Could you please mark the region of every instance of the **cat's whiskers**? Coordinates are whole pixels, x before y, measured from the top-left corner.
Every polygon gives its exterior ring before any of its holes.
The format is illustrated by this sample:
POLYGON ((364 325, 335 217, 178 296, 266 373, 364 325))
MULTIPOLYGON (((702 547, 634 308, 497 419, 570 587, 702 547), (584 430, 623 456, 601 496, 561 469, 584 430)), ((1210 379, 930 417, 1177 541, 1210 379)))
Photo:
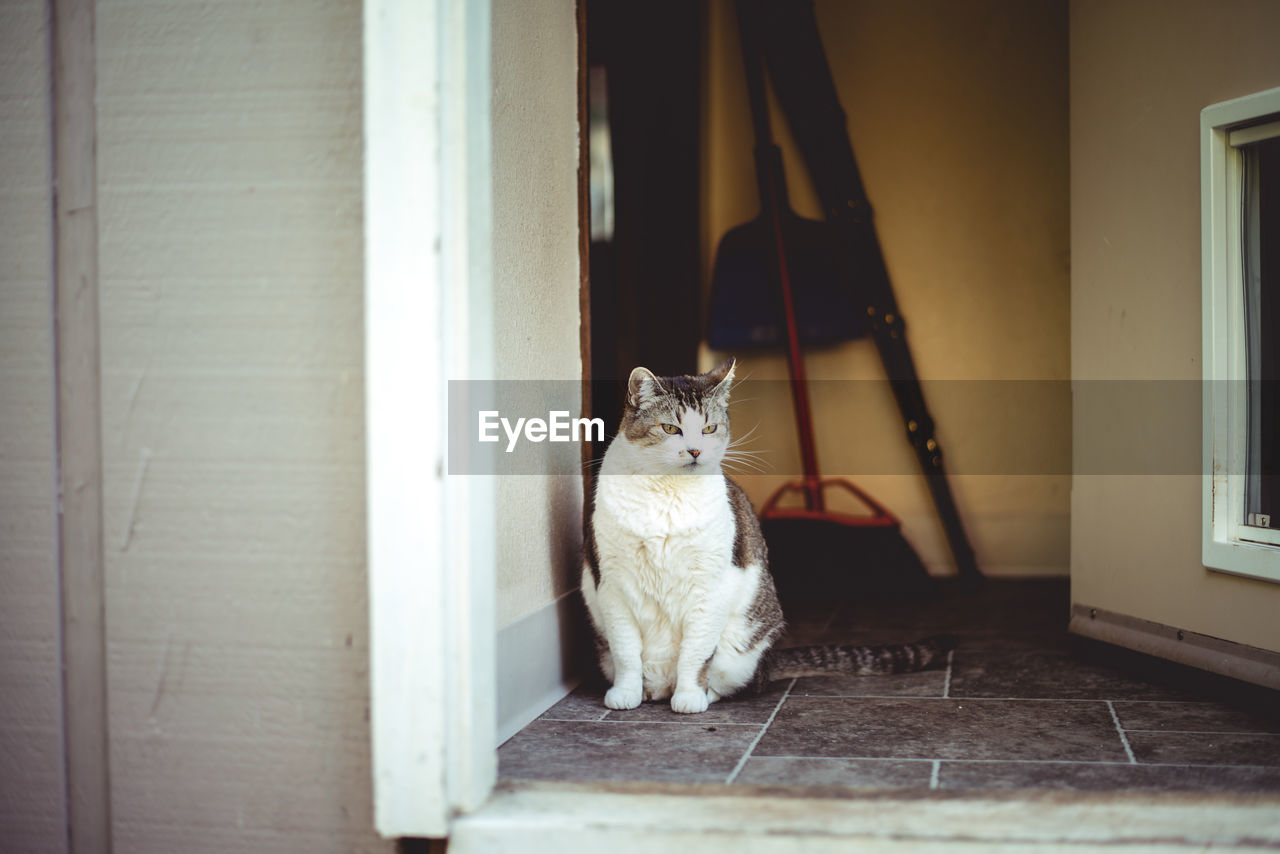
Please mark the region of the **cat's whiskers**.
POLYGON ((603 457, 587 460, 581 463, 581 470, 598 469, 603 465, 604 461, 603 457))
POLYGON ((759 428, 759 424, 758 422, 740 436, 735 437, 729 442, 729 447, 735 447, 744 443, 754 435, 759 428))
POLYGON ((736 473, 746 469, 760 473, 767 473, 767 469, 761 464, 755 461, 726 455, 721 461, 722 467, 726 468, 736 473))
MULTIPOLYGON (((581 469, 585 471, 589 469, 598 469, 604 464, 604 456, 602 453, 599 457, 587 460, 581 463, 581 469)), ((617 436, 616 432, 615 434, 607 437, 606 448, 617 436)))
POLYGON ((743 454, 762 455, 766 455, 772 453, 772 451, 758 448, 747 448, 748 441, 752 438, 759 426, 758 423, 741 436, 735 438, 730 441, 726 448, 727 452, 743 454))
POLYGON ((742 459, 762 464, 768 462, 768 459, 761 453, 742 451, 727 451, 723 453, 724 458, 737 460, 742 459))
POLYGON ((726 449, 725 454, 727 456, 738 458, 749 458, 759 462, 767 462, 766 456, 771 455, 772 451, 760 450, 726 449))

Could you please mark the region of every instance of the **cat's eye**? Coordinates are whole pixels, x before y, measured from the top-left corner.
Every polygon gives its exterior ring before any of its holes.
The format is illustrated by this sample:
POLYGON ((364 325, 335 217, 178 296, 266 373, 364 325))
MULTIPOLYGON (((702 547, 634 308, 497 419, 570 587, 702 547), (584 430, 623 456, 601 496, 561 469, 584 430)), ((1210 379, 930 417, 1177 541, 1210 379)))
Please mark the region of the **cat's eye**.
POLYGON ((703 428, 702 432, 705 434, 710 434, 715 432, 718 428, 718 424, 709 424, 703 428))
POLYGON ((661 424, 661 426, 666 433, 673 435, 681 433, 681 430, 677 425, 666 423, 661 424))

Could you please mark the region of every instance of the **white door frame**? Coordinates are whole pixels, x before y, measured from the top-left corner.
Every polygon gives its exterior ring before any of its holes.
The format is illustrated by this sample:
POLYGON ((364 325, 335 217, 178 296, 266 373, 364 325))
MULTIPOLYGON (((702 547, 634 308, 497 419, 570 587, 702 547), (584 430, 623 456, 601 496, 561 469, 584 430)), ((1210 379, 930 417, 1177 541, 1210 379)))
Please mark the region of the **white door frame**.
POLYGON ((454 816, 473 810, 490 796, 496 777, 494 646, 494 495, 489 479, 447 475, 447 381, 492 376, 490 177, 490 4, 450 0, 367 0, 364 8, 366 383, 371 672, 371 721, 376 829, 385 836, 446 837, 454 816))

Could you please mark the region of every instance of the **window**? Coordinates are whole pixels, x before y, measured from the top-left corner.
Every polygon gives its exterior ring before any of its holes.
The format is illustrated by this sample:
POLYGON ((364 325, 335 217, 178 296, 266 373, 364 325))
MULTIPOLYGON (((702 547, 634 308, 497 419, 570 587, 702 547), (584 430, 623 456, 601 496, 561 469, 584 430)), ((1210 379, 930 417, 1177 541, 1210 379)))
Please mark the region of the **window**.
POLYGON ((1211 568, 1280 582, 1280 354, 1280 159, 1280 88, 1208 107, 1201 113, 1204 394, 1204 512, 1203 563, 1211 568))

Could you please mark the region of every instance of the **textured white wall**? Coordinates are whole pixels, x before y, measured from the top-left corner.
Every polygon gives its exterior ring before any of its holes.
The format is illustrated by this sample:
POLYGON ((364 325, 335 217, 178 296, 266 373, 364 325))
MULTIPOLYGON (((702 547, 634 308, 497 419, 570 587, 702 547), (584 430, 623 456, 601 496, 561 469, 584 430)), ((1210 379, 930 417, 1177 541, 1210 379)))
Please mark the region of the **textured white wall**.
MULTIPOLYGON (((493 7, 493 217, 496 378, 506 380, 580 380, 577 188, 577 45, 574 0, 498 0, 493 7)), ((497 486, 499 540, 497 622, 501 627, 544 606, 577 586, 581 532, 581 481, 577 476, 518 476, 504 478, 497 486)))
MULTIPOLYGON (((1201 376, 1201 309, 1199 112, 1208 105, 1280 85, 1280 54, 1275 49, 1275 35, 1280 32, 1280 6, 1268 0, 1108 2, 1104 0, 1074 0, 1071 9, 1072 373, 1075 380, 1199 380, 1201 376)), ((1212 572, 1201 566, 1201 477, 1197 475, 1079 476, 1073 479, 1071 549, 1072 599, 1077 602, 1265 649, 1280 650, 1280 585, 1212 572)), ((1202 442, 1199 411, 1155 424, 1140 411, 1122 419, 1076 407, 1074 439, 1078 459, 1122 435, 1144 451, 1155 441, 1171 456, 1198 461, 1202 442)))
MULTIPOLYGON (((116 848, 129 851, 386 851, 392 846, 373 835, 369 749, 365 552, 362 275, 361 9, 343 0, 193 4, 171 0, 102 0, 96 5, 103 471, 112 813, 116 848)), ((49 40, 45 2, 0 3, 0 367, 0 850, 56 852, 66 845, 60 706, 52 355, 49 40)), ((579 379, 576 188, 576 39, 572 1, 504 2, 494 13, 495 250, 497 355, 502 378, 579 379)), ((579 535, 581 486, 571 478, 515 478, 502 486, 503 609, 507 621, 571 589, 579 535)))
POLYGON ((112 801, 117 851, 389 851, 372 832, 368 702, 363 453, 362 312, 361 5, 341 0, 193 4, 168 0, 103 0, 97 6, 103 455, 112 801))
POLYGON ((0 419, 0 850, 7 852, 52 852, 66 849, 62 744, 54 439, 54 390, 52 324, 51 164, 48 9, 42 0, 0 3, 0 419))

